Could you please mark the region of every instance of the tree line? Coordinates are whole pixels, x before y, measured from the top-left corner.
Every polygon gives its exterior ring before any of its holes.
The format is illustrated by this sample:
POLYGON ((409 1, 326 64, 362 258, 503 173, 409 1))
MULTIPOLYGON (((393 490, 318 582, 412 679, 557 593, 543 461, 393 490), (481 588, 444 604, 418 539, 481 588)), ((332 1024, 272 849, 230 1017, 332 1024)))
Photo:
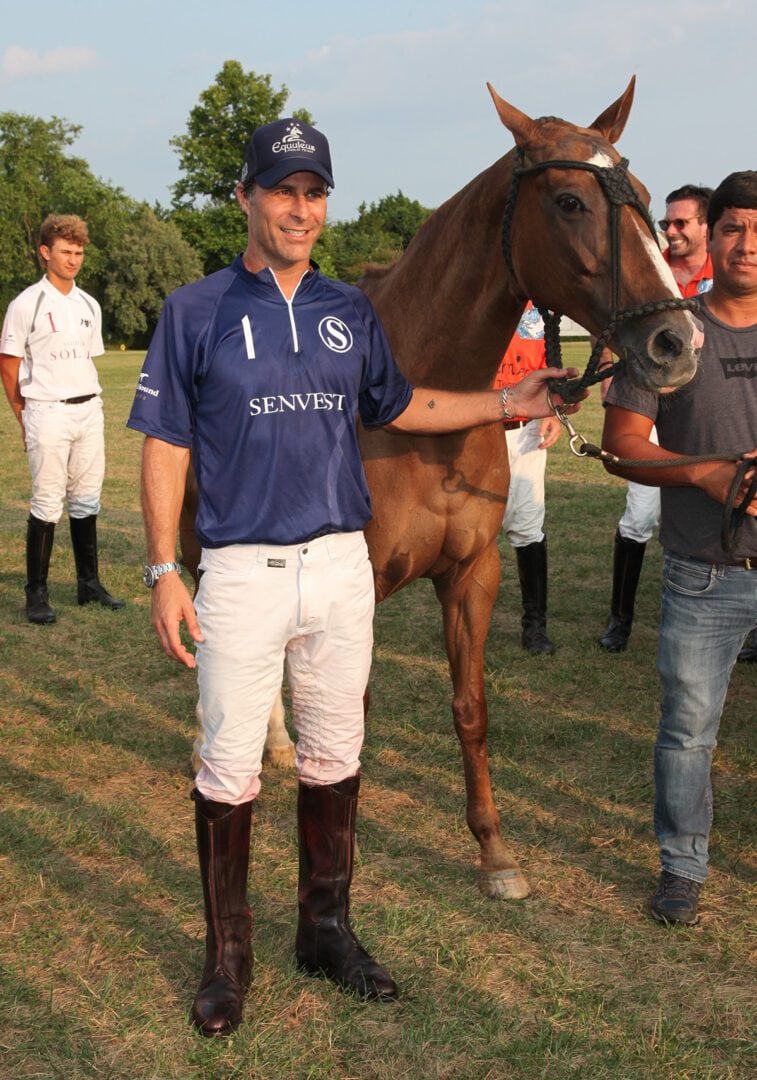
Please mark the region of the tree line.
MULTIPOLYGON (((39 278, 41 270, 37 255, 37 231, 48 213, 76 213, 87 221, 91 241, 78 282, 101 301, 105 341, 143 348, 148 343, 164 301, 175 288, 227 265, 246 245, 246 219, 233 198, 246 142, 252 129, 283 116, 290 91, 284 86, 275 89, 269 76, 244 71, 239 61, 226 61, 212 85, 200 93, 198 104, 190 111, 186 132, 170 140, 179 157, 180 178, 172 189, 172 203, 167 207, 135 200, 122 189, 95 177, 86 161, 70 151, 82 128, 61 118, 43 118, 0 111, 0 308, 3 314, 12 297, 39 278)), ((356 220, 327 223, 313 253, 323 272, 353 283, 367 263, 384 263, 397 259, 431 211, 399 192, 374 203, 360 205, 356 220)), ((311 114, 301 108, 290 114, 313 125, 311 114)))

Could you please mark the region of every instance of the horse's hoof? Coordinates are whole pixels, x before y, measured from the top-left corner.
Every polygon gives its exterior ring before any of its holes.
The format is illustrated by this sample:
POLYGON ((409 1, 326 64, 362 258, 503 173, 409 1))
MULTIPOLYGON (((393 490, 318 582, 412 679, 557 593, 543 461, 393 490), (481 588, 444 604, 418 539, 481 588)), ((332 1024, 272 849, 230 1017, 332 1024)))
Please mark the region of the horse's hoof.
POLYGON ((479 871, 479 887, 484 896, 491 899, 504 900, 523 899, 530 895, 530 889, 521 871, 517 867, 488 872, 484 871, 479 871))
POLYGON ((295 765, 295 748, 293 744, 287 746, 271 748, 264 751, 263 759, 265 763, 275 768, 286 769, 294 769, 295 765))

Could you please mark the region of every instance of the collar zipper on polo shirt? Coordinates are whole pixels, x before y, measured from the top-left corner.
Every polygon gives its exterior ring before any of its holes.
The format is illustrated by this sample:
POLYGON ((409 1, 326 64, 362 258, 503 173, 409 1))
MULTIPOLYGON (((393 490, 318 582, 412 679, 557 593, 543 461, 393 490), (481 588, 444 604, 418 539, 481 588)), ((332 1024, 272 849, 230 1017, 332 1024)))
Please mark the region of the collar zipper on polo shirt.
POLYGON ((292 294, 291 299, 286 297, 277 279, 275 272, 269 268, 272 276, 288 308, 289 316, 295 354, 299 354, 299 343, 296 325, 293 310, 293 305, 296 294, 302 281, 310 272, 310 267, 303 273, 292 294))

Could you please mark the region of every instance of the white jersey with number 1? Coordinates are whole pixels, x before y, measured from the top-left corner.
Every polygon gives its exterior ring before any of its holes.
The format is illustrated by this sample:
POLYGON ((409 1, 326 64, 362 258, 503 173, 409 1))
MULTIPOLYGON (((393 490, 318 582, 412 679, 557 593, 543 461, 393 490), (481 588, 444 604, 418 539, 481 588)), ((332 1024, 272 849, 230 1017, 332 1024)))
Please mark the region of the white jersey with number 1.
POLYGON ((104 353, 101 310, 97 301, 75 285, 68 294, 63 294, 44 277, 21 293, 9 304, 0 339, 0 353, 23 358, 19 373, 20 393, 25 398, 42 401, 57 401, 101 392, 97 371, 91 357, 104 353))

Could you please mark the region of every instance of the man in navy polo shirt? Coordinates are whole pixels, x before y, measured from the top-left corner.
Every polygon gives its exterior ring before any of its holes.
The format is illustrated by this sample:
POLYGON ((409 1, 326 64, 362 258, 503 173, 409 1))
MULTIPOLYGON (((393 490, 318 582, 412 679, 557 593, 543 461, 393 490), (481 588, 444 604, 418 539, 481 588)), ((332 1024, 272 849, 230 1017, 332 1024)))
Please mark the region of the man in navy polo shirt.
POLYGON ((567 373, 545 368, 511 388, 467 394, 413 388, 396 366, 379 320, 362 291, 322 276, 309 256, 324 224, 332 171, 328 142, 320 132, 291 117, 258 128, 251 136, 236 197, 248 220, 248 246, 231 266, 172 294, 165 306, 141 374, 129 425, 144 433, 142 500, 150 564, 144 578, 152 588, 152 621, 166 654, 191 668, 196 662, 178 635, 182 620, 194 642, 205 733, 193 797, 207 927, 206 961, 191 1020, 206 1035, 226 1034, 238 1026, 251 973, 251 915, 246 896, 252 802, 257 795, 267 720, 286 665, 298 742, 299 911, 295 956, 301 969, 324 976, 367 999, 393 1001, 399 992, 390 975, 365 951, 349 925, 348 913, 364 719, 363 702, 371 662, 374 585, 362 529, 373 513, 357 442, 356 423, 432 435, 522 416, 548 415, 545 379, 567 373), (202 545, 202 576, 195 607, 175 563, 175 540, 191 447, 200 493, 197 532, 202 545))

